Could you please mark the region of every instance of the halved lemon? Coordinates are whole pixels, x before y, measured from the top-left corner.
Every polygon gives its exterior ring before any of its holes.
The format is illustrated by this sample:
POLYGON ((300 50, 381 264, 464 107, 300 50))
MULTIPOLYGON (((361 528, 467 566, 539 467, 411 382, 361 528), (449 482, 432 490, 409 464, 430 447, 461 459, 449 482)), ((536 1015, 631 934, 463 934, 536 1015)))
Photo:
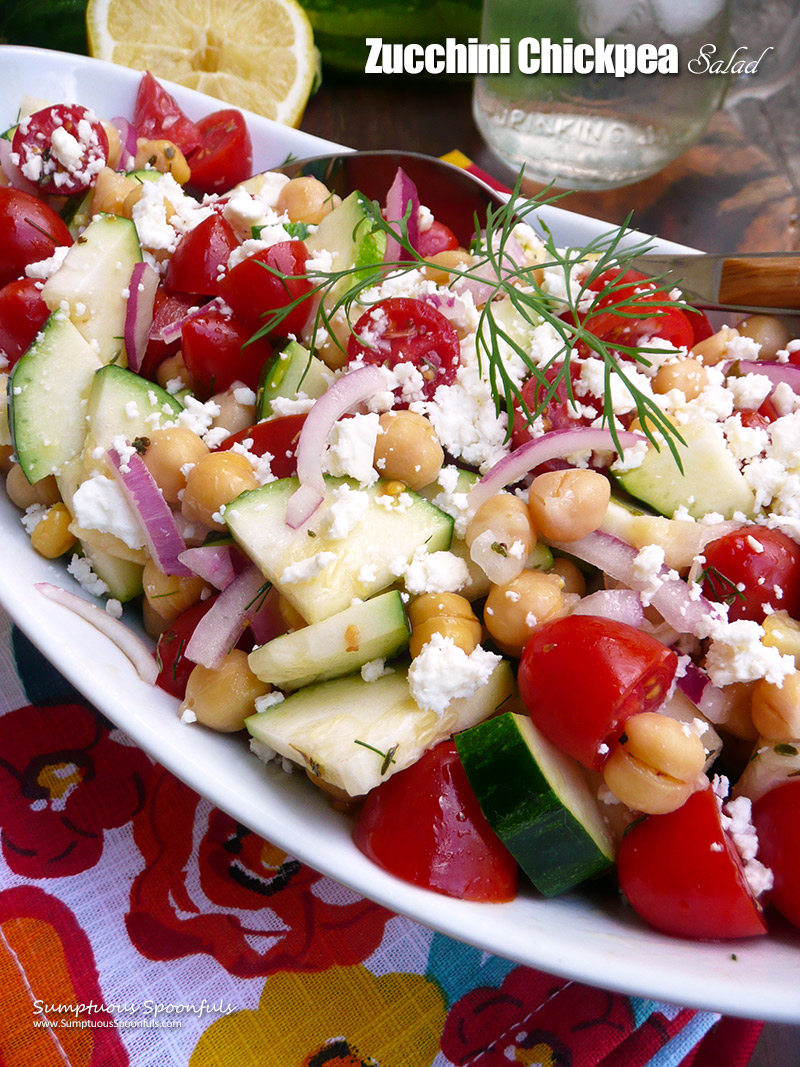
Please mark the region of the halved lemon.
POLYGON ((289 125, 298 126, 313 85, 317 67, 316 53, 310 21, 295 0, 182 0, 89 0, 86 13, 90 55, 150 73, 216 97, 235 107, 247 109, 289 125))

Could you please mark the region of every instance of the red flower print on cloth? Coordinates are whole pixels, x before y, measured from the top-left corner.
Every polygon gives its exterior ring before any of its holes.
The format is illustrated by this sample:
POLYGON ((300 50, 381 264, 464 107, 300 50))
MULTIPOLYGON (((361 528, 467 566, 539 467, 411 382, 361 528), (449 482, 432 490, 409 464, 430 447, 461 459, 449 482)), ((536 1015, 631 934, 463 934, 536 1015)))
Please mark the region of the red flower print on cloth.
POLYGON ((510 972, 499 989, 479 987, 462 997, 450 1010, 441 1040, 442 1051, 458 1067, 508 1067, 513 1064, 524 1065, 540 1064, 544 1067, 587 1067, 598 1064, 628 1037, 636 1025, 628 998, 547 975, 522 966, 510 972))
POLYGON ((167 771, 156 768, 145 807, 134 822, 134 835, 146 865, 132 886, 127 926, 132 942, 143 955, 156 960, 174 959, 197 953, 209 953, 234 976, 255 977, 283 969, 313 971, 363 962, 378 946, 392 913, 343 889, 287 855, 205 801, 167 771))
POLYGON ((0 1062, 5 1067, 94 1067, 127 1067, 129 1060, 116 1028, 108 1025, 112 1017, 106 1010, 90 941, 69 908, 61 900, 32 885, 0 891, 0 971, 3 993, 3 1010, 0 1014, 0 1062), (80 1025, 58 1026, 61 1021, 80 1025))
POLYGON ((140 750, 111 740, 108 727, 89 708, 74 703, 47 707, 24 707, 0 716, 0 824, 3 854, 10 868, 18 875, 33 878, 53 878, 76 874, 94 866, 102 855, 104 830, 119 827, 130 821, 143 803, 145 784, 152 768, 149 760, 140 750))

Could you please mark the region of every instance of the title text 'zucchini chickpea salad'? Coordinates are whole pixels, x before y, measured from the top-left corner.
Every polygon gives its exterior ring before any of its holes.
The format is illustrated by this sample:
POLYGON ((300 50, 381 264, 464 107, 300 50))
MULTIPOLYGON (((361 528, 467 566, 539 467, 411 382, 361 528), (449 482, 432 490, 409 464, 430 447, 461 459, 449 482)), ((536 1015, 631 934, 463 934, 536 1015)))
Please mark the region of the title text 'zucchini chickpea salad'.
POLYGON ((65 560, 71 576, 105 602, 105 612, 50 585, 39 589, 87 614, 125 649, 143 675, 177 697, 186 728, 249 732, 255 756, 304 772, 351 819, 358 848, 398 877, 448 895, 493 903, 514 898, 519 870, 549 896, 613 871, 634 910, 656 929, 696 939, 763 935, 766 903, 800 924, 800 347, 778 320, 758 317, 714 331, 706 317, 634 270, 618 231, 581 248, 558 249, 507 208, 493 208, 469 250, 424 206, 425 195, 399 170, 382 206, 355 191, 341 201, 315 178, 251 173, 249 136, 241 113, 227 108, 193 124, 152 76, 144 74, 131 118, 100 119, 78 104, 24 101, 18 120, 0 139, 0 342, 8 384, 7 422, 0 426, 7 489, 39 554, 65 560), (138 600, 156 655, 118 621, 124 602, 138 600))

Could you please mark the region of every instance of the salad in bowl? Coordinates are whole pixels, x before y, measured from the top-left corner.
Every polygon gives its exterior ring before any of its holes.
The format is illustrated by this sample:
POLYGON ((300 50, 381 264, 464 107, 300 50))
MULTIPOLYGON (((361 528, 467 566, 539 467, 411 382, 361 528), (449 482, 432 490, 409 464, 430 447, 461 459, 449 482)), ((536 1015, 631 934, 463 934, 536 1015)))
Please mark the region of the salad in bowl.
POLYGON ((83 613, 127 651, 143 678, 172 695, 183 729, 246 734, 255 759, 303 775, 350 824, 360 853, 400 880, 459 900, 495 904, 515 899, 520 871, 545 898, 613 880, 641 920, 663 933, 706 941, 766 934, 769 907, 795 925, 800 919, 800 873, 796 864, 800 760, 800 510, 796 443, 800 429, 800 346, 780 320, 757 316, 717 328, 682 297, 629 265, 643 247, 620 231, 561 248, 519 195, 488 209, 468 243, 435 216, 409 174, 399 169, 380 201, 355 188, 342 198, 313 176, 252 172, 249 133, 241 114, 226 108, 195 123, 153 77, 143 76, 132 115, 106 119, 73 101, 27 101, 0 141, 0 337, 8 395, 0 441, 7 491, 39 556, 60 560, 102 609, 47 583, 39 591, 83 613), (119 620, 125 604, 140 614, 155 651, 119 620))

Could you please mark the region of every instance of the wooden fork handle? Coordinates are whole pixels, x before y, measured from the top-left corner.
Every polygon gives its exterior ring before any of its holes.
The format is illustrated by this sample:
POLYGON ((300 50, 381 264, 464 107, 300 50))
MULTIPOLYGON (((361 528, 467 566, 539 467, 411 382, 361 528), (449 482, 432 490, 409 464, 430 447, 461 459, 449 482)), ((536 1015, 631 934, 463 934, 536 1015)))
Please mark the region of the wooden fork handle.
POLYGON ((719 287, 719 302, 726 304, 744 304, 794 310, 800 309, 800 261, 783 257, 760 256, 756 258, 744 258, 728 257, 723 261, 719 287))

